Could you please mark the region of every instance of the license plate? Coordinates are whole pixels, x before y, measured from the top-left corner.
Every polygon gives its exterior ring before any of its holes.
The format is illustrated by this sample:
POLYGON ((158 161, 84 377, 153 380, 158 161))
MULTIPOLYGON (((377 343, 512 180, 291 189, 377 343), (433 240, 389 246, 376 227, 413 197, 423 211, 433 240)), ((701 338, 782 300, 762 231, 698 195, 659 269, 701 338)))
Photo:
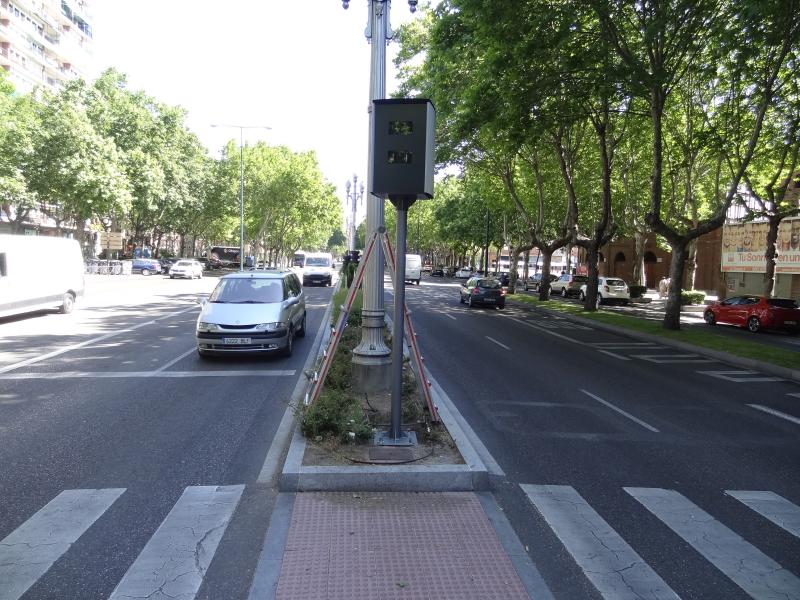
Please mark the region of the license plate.
POLYGON ((488 298, 484 299, 484 302, 490 303, 494 303, 495 301, 495 299, 491 298, 488 298))
POLYGON ((251 344, 251 338, 223 338, 223 344, 230 345, 236 345, 251 344))
POLYGON ((783 324, 788 325, 796 325, 797 323, 796 321, 792 320, 790 321, 788 320, 783 322, 785 323, 783 324))

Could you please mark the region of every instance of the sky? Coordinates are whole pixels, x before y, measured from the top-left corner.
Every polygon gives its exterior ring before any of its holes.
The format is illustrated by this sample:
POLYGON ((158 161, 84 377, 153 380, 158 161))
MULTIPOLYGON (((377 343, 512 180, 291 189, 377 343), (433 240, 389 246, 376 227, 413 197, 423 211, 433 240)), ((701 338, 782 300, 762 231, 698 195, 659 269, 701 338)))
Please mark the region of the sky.
MULTIPOLYGON (((89 73, 92 78, 112 66, 127 75, 130 90, 141 90, 167 104, 180 105, 188 111, 187 124, 216 158, 228 139, 239 139, 239 129, 212 128, 212 123, 271 127, 244 131, 244 143, 266 142, 271 145, 284 145, 297 152, 315 150, 324 179, 335 185, 341 202, 345 204, 345 182, 355 175, 366 184, 370 58, 371 48, 364 35, 368 17, 367 0, 351 0, 349 9, 344 11, 341 0, 94 0, 91 4, 94 64, 89 73)), ((396 0, 391 5, 390 21, 394 29, 414 18, 406 0, 396 0)), ((387 47, 387 97, 397 88, 392 60, 398 49, 394 42, 387 47)), ((364 215, 363 205, 359 210, 359 221, 364 215)))

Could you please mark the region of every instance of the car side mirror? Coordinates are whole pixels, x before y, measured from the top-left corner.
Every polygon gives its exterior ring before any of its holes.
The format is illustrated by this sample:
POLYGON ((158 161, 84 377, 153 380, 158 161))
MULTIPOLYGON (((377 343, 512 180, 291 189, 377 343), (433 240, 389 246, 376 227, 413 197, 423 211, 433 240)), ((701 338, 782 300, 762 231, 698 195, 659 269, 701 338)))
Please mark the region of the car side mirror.
POLYGON ((208 301, 206 297, 202 296, 198 296, 196 300, 197 300, 197 302, 201 307, 205 305, 208 301))

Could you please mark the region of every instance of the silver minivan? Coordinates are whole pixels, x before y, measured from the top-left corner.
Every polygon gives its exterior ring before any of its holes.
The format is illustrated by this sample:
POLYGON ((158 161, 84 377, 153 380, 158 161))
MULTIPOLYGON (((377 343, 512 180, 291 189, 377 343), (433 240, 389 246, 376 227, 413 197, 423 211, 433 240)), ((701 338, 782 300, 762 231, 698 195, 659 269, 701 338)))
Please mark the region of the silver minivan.
POLYGON ((215 354, 280 352, 285 356, 291 356, 295 337, 304 337, 306 330, 306 309, 304 292, 297 276, 292 270, 278 271, 253 271, 233 273, 222 277, 208 299, 201 299, 202 308, 197 321, 196 336, 199 356, 206 356, 215 354))

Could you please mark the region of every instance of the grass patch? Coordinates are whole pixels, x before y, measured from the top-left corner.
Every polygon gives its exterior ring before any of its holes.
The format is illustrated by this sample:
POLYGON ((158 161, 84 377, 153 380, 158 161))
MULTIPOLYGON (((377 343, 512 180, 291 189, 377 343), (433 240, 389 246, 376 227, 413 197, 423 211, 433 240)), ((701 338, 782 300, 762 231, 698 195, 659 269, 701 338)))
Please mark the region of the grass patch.
MULTIPOLYGON (((350 313, 348 316, 348 324, 352 326, 359 326, 361 321, 361 316, 363 300, 363 290, 358 290, 353 302, 350 313)), ((333 295, 332 323, 337 325, 342 306, 345 304, 349 288, 343 286, 333 295)))
POLYGON ((697 346, 715 350, 780 366, 795 369, 799 368, 796 355, 779 348, 745 340, 737 340, 733 344, 730 337, 708 330, 684 329, 677 331, 667 330, 662 327, 661 321, 655 321, 633 316, 604 311, 585 311, 581 305, 571 304, 554 301, 541 301, 533 297, 515 294, 506 298, 513 301, 567 314, 575 315, 591 320, 634 331, 646 333, 667 339, 676 340, 697 346))

